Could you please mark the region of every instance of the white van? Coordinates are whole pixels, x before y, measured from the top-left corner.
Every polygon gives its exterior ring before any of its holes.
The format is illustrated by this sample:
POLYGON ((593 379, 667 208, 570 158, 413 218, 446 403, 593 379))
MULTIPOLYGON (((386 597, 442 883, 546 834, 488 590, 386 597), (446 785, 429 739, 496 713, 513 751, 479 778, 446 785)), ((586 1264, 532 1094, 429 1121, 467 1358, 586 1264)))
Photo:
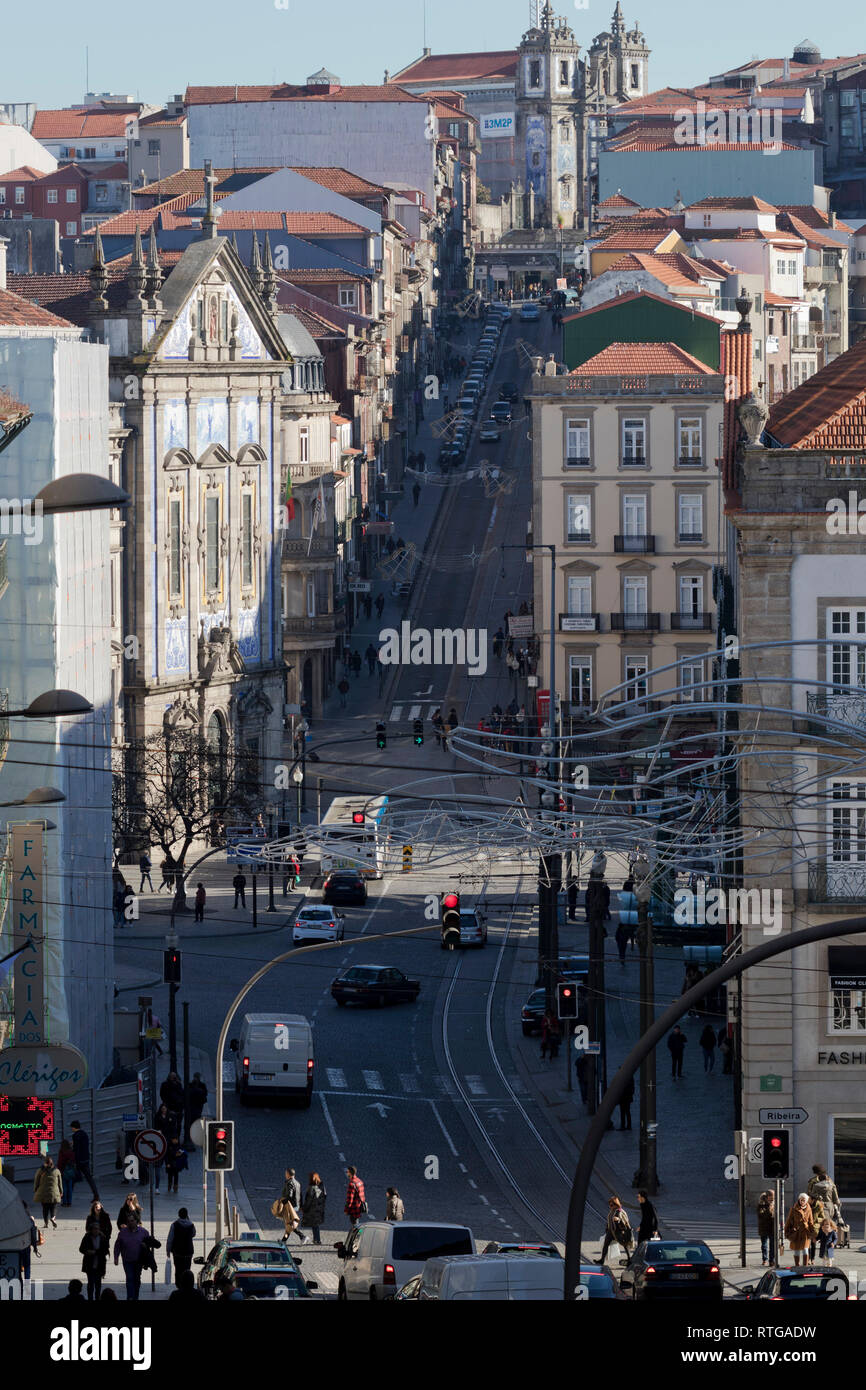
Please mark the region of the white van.
POLYGON ((253 1013, 244 1016, 239 1039, 231 1039, 230 1048, 235 1054, 235 1089, 244 1105, 254 1098, 299 1098, 304 1108, 309 1107, 313 1091, 314 1073, 314 1052, 311 1026, 305 1016, 268 1013, 253 1013))
POLYGON ((391 1297, 404 1284, 423 1269, 432 1257, 448 1255, 474 1255, 474 1238, 470 1229, 458 1224, 407 1221, 391 1222, 362 1219, 361 1223, 341 1242, 335 1246, 342 1263, 338 1288, 338 1300, 377 1300, 391 1297))
POLYGON ((479 1256, 455 1256, 429 1259, 423 1269, 417 1297, 419 1301, 563 1301, 563 1262, 545 1255, 529 1254, 492 1254, 479 1256))

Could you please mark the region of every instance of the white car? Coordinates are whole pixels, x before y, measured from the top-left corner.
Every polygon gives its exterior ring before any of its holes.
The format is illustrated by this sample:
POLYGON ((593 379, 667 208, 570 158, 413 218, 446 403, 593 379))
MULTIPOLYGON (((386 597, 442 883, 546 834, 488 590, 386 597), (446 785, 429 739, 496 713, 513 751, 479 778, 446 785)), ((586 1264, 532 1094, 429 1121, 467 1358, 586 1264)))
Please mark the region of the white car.
POLYGON ((298 911, 292 926, 293 945, 343 940, 344 936, 345 915, 334 911, 331 907, 318 904, 303 907, 298 911))

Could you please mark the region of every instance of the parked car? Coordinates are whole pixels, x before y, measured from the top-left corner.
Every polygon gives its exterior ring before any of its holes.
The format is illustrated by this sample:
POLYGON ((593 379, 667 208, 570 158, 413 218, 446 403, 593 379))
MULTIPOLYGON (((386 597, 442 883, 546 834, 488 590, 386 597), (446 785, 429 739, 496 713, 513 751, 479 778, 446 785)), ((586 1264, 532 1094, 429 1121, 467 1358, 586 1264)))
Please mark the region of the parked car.
POLYGON ((637 1300, 688 1298, 692 1300, 703 1299, 715 1301, 722 1299, 723 1287, 719 1264, 706 1242, 693 1240, 683 1241, 654 1240, 642 1242, 630 1257, 620 1277, 620 1286, 623 1292, 637 1300))
POLYGON ((314 942, 343 940, 345 920, 344 914, 336 913, 326 906, 314 904, 300 908, 293 921, 292 932, 293 944, 297 946, 314 942))
POLYGON ((431 1258, 425 1263, 418 1291, 418 1301, 563 1301, 563 1262, 527 1252, 523 1254, 460 1255, 431 1258))
POLYGON ((546 1010, 546 992, 544 988, 534 989, 523 1006, 521 1012, 521 1021, 523 1036, 529 1036, 540 1032, 542 1020, 546 1010))
POLYGON ((215 1244, 204 1261, 198 1279, 198 1286, 207 1298, 216 1298, 233 1276, 227 1273, 248 1265, 297 1273, 297 1264, 287 1246, 282 1241, 265 1241, 246 1238, 239 1240, 224 1238, 215 1244))
POLYGON ((589 1300, 599 1299, 624 1301, 626 1297, 610 1268, 606 1265, 597 1264, 581 1266, 578 1283, 587 1290, 587 1296, 589 1300))
POLYGON ((537 1243, 489 1241, 483 1250, 481 1254, 512 1254, 533 1253, 559 1259, 562 1257, 556 1245, 537 1243))
POLYGON ((297 1268, 293 1270, 268 1264, 264 1265, 246 1263, 236 1267, 230 1264, 225 1269, 226 1280, 243 1294, 244 1299, 290 1301, 313 1298, 311 1291, 318 1289, 318 1281, 305 1279, 297 1268))
POLYGON ((363 1300, 372 1301, 391 1297, 415 1275, 420 1273, 430 1259, 443 1255, 474 1255, 474 1236, 468 1227, 451 1223, 401 1221, 397 1223, 364 1219, 346 1238, 334 1246, 342 1263, 337 1294, 339 1301, 363 1300))
POLYGON ((314 1055, 312 1031, 309 1021, 302 1015, 255 1013, 244 1015, 239 1039, 231 1039, 230 1049, 235 1055, 235 1087, 243 1106, 253 1099, 279 1098, 298 1099, 307 1109, 311 1102, 314 1080, 314 1055))
POLYGON ((751 1301, 793 1301, 807 1299, 818 1299, 828 1301, 857 1301, 856 1295, 851 1293, 848 1277, 840 1268, 789 1268, 770 1268, 757 1285, 745 1285, 736 1296, 751 1301))
POLYGON ((322 902, 333 904, 343 903, 364 905, 367 900, 367 884, 363 876, 355 870, 335 870, 327 876, 322 886, 322 902))
POLYGON ((580 981, 588 979, 590 959, 588 955, 571 955, 558 958, 556 964, 558 978, 565 980, 580 981))
POLYGON ((343 1006, 349 1003, 367 1003, 382 1007, 391 1002, 415 1002, 420 992, 420 981, 410 979, 396 968, 378 965, 363 965, 351 966, 332 982, 331 993, 338 1005, 343 1006))

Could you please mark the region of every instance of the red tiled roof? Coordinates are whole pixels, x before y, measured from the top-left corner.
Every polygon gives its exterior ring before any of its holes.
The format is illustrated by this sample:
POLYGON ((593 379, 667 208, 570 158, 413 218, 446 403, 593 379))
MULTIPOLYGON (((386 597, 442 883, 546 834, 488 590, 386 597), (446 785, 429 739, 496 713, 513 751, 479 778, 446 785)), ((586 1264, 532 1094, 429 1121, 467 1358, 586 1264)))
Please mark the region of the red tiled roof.
POLYGON ((740 425, 737 413, 738 401, 747 396, 752 390, 753 341, 751 332, 728 331, 721 334, 720 371, 734 388, 725 392, 723 446, 723 486, 729 493, 736 488, 736 454, 740 433, 740 425))
POLYGON ((798 217, 784 212, 777 217, 777 225, 781 230, 790 232, 802 237, 811 248, 821 248, 841 250, 840 243, 824 233, 812 227, 798 217))
POLYGON ((757 211, 776 215, 780 209, 756 196, 708 196, 688 206, 687 211, 694 209, 712 209, 744 211, 757 211))
POLYGON ((717 151, 763 151, 769 148, 776 149, 793 150, 801 148, 791 143, 768 141, 751 143, 741 142, 717 142, 709 139, 703 142, 684 143, 676 138, 678 125, 670 121, 650 125, 634 120, 629 126, 608 140, 605 147, 608 152, 635 152, 639 151, 711 153, 717 151))
POLYGON ((128 123, 135 119, 137 114, 135 110, 124 112, 95 112, 84 110, 37 110, 30 132, 38 141, 88 137, 125 137, 128 123))
POLYGON ((302 237, 329 236, 369 236, 368 230, 340 216, 325 212, 254 211, 225 209, 219 220, 220 231, 243 230, 277 230, 302 237))
POLYGON ((486 78, 491 80, 515 78, 517 73, 518 53, 514 50, 454 54, 427 55, 402 70, 392 79, 393 83, 440 81, 470 80, 486 78))
MULTIPOLYGON (((698 282, 697 275, 689 272, 680 262, 680 258, 676 256, 656 256, 639 253, 629 253, 606 269, 605 274, 641 270, 646 272, 670 288, 683 290, 696 297, 712 298, 712 292, 698 282)), ((682 256, 681 260, 688 263, 690 259, 682 256)))
MULTIPOLYGON (((668 309, 672 308, 672 301, 649 291, 642 290, 622 295, 602 303, 592 308, 586 309, 563 315, 563 323, 579 320, 591 315, 607 312, 616 307, 643 299, 654 302, 668 309)), ((714 324, 719 329, 718 320, 698 310, 692 310, 682 306, 674 306, 696 318, 714 324)))
POLYGON ((798 301, 789 297, 782 296, 770 290, 764 290, 764 300, 765 304, 771 307, 790 307, 798 301))
POLYGON ((0 289, 0 325, 7 326, 49 327, 67 328, 74 327, 69 321, 61 318, 9 289, 0 289))
MULTIPOLYGON (((55 312, 59 312, 74 325, 89 326, 89 308, 94 295, 87 272, 74 273, 41 275, 37 274, 11 275, 7 277, 8 287, 23 299, 34 301, 44 309, 49 308, 55 312)), ((125 268, 119 270, 115 262, 108 269, 109 283, 106 292, 111 308, 122 308, 128 298, 125 268)))
MULTIPOLYGON (((158 248, 158 259, 163 270, 174 267, 185 253, 182 249, 168 249, 158 248)), ((106 263, 110 271, 120 271, 127 275, 133 256, 129 253, 123 256, 114 258, 106 263)))
POLYGON ((838 448, 863 450, 866 446, 866 339, 862 339, 846 352, 822 368, 805 382, 780 399, 771 409, 766 429, 781 447, 799 449, 827 449, 838 448))
POLYGON ((338 193, 351 197, 386 193, 388 190, 340 166, 291 166, 292 171, 338 193))
POLYGON ((667 87, 615 106, 613 114, 617 117, 640 116, 644 112, 654 115, 663 115, 692 109, 702 100, 708 109, 742 105, 744 98, 744 89, 713 88, 706 86, 682 89, 667 87))
POLYGON ((674 233, 672 228, 635 228, 625 227, 614 231, 593 249, 597 251, 628 250, 653 252, 674 233))
POLYGON ((714 370, 674 343, 640 343, 613 343, 572 371, 569 375, 582 375, 597 376, 627 374, 650 375, 719 375, 714 370))
POLYGON ((311 335, 315 339, 333 338, 334 336, 345 337, 345 333, 343 329, 329 322, 316 312, 294 303, 281 303, 279 307, 280 311, 290 314, 298 319, 311 335))
POLYGON ((282 272, 283 277, 293 283, 299 284, 310 283, 329 283, 364 282, 366 278, 361 275, 336 268, 301 268, 297 269, 287 269, 282 272))
POLYGON ((170 127, 182 125, 186 120, 185 113, 177 116, 168 117, 164 108, 161 112, 157 112, 148 116, 144 116, 139 119, 139 127, 145 126, 149 128, 158 127, 170 127))
POLYGON ((630 207, 635 208, 641 208, 640 204, 631 199, 626 197, 620 193, 608 197, 598 204, 598 209, 626 208, 630 207))
POLYGON ((393 83, 386 85, 354 86, 341 86, 328 89, 295 84, 259 85, 187 86, 185 99, 188 106, 234 103, 257 103, 277 101, 301 101, 375 103, 382 102, 417 103, 421 100, 393 83))
MULTIPOLYGON (((786 213, 797 218, 806 225, 817 230, 830 230, 830 220, 828 214, 813 205, 780 205, 778 209, 779 213, 786 213)), ((835 229, 850 234, 854 231, 853 227, 837 218, 835 229)))
POLYGON ((32 166, 24 165, 0 175, 0 182, 13 181, 22 182, 38 180, 45 176, 44 171, 38 170, 32 166))
MULTIPOLYGON (((137 226, 143 234, 149 230, 151 225, 160 221, 164 230, 175 230, 189 226, 189 220, 179 215, 202 199, 202 192, 191 191, 148 209, 138 210, 122 213, 100 224, 100 230, 103 235, 133 236, 137 226)), ((93 234, 94 228, 86 228, 81 235, 87 236, 93 234)), ((217 191, 214 196, 216 201, 225 196, 217 191)))

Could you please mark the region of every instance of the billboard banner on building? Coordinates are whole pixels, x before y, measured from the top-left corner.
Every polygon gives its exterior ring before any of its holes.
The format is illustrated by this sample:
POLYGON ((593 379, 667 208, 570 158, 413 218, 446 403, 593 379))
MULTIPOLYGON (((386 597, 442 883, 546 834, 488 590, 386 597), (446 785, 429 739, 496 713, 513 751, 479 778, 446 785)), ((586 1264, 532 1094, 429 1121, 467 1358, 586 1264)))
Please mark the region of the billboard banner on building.
POLYGON ((480 133, 482 140, 511 137, 514 135, 515 119, 513 112, 500 112, 482 116, 480 120, 480 133))

